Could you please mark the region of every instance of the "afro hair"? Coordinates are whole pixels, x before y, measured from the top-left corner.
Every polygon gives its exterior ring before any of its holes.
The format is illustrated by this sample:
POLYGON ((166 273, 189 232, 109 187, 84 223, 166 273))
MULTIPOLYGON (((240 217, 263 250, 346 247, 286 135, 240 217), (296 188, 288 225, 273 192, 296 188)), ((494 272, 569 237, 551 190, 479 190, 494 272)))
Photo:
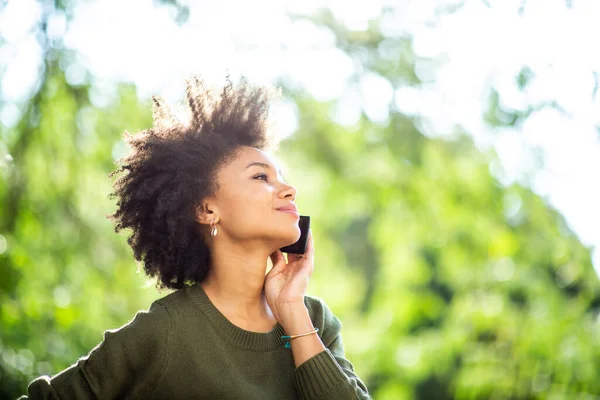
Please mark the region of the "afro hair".
POLYGON ((225 86, 221 89, 209 88, 203 79, 194 76, 186 81, 186 105, 184 118, 177 113, 161 98, 153 96, 153 127, 133 135, 125 131, 124 138, 131 148, 129 154, 115 161, 119 168, 109 174, 109 178, 117 176, 110 198, 117 199, 117 210, 106 217, 114 223, 115 233, 128 228, 132 231, 126 242, 131 246, 138 267, 142 266, 148 276, 156 279, 157 287, 175 289, 204 280, 210 265, 210 253, 194 215, 203 198, 215 194, 219 187, 216 177, 218 170, 232 159, 241 146, 249 146, 262 150, 275 150, 278 145, 277 138, 270 133, 268 118, 270 101, 280 95, 280 90, 269 87, 254 87, 242 78, 236 86, 227 75, 225 86))

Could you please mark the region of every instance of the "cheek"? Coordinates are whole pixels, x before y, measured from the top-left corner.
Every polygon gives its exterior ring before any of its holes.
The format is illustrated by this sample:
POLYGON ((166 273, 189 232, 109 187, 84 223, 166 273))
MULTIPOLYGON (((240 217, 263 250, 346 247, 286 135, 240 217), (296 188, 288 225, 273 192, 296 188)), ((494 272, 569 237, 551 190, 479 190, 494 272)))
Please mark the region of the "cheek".
POLYGON ((259 187, 252 190, 244 190, 243 192, 239 192, 237 196, 230 197, 227 203, 227 208, 226 212, 233 218, 242 223, 246 221, 254 221, 257 219, 269 218, 274 211, 273 194, 269 189, 259 187))
POLYGON ((247 199, 247 202, 242 206, 252 210, 257 216, 259 215, 265 218, 270 218, 274 210, 274 207, 272 195, 269 191, 265 190, 264 191, 255 193, 247 199))

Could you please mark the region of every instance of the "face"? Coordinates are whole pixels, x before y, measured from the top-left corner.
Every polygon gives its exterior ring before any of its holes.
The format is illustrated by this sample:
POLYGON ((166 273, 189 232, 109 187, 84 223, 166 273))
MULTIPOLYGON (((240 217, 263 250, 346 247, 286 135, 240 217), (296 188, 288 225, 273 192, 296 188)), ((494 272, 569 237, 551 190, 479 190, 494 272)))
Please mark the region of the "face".
POLYGON ((296 242, 300 238, 299 218, 297 214, 276 210, 280 207, 294 205, 296 189, 284 181, 275 159, 264 152, 252 147, 242 146, 236 154, 235 159, 218 171, 217 178, 220 186, 215 195, 202 203, 208 212, 203 214, 201 222, 206 224, 212 217, 217 220, 218 235, 226 235, 233 241, 247 242, 252 245, 260 245, 264 243, 274 250, 296 242))

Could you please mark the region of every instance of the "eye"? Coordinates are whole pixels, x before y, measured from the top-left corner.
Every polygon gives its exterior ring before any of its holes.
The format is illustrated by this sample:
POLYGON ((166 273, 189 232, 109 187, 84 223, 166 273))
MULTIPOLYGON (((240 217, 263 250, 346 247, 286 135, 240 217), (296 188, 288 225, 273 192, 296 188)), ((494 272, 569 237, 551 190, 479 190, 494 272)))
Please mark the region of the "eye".
POLYGON ((260 174, 259 174, 255 176, 254 175, 254 179, 260 178, 263 177, 265 178, 265 181, 268 181, 268 178, 266 174, 262 173, 260 174))

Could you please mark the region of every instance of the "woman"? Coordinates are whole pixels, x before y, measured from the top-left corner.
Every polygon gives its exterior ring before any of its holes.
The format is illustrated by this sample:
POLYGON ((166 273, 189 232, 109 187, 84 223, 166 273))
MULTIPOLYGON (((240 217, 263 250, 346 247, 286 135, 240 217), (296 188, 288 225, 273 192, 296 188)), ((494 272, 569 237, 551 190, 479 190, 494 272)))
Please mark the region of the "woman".
POLYGON ((367 388, 355 374, 352 365, 344 356, 339 320, 320 298, 304 295, 313 270, 314 248, 310 233, 305 255, 289 254, 286 260, 279 248, 297 242, 300 236, 299 218, 295 204, 296 189, 284 181, 269 151, 278 147, 275 137, 267 133, 268 104, 274 92, 268 89, 251 87, 245 81, 234 87, 230 80, 217 96, 199 78, 188 80, 187 93, 190 121, 181 121, 160 98, 154 98, 154 127, 135 135, 125 134, 132 152, 118 161, 121 166, 109 176, 119 175, 111 197, 117 198, 117 211, 108 217, 115 223, 115 230, 132 229, 128 240, 136 260, 150 277, 157 278, 158 287, 177 290, 154 302, 148 311, 140 312, 125 326, 105 333, 103 342, 75 364, 52 378, 44 376, 33 381, 28 388, 29 398, 84 399, 140 398, 151 399, 207 398, 217 399, 370 399, 367 388), (265 276, 269 257, 274 265, 265 276))

